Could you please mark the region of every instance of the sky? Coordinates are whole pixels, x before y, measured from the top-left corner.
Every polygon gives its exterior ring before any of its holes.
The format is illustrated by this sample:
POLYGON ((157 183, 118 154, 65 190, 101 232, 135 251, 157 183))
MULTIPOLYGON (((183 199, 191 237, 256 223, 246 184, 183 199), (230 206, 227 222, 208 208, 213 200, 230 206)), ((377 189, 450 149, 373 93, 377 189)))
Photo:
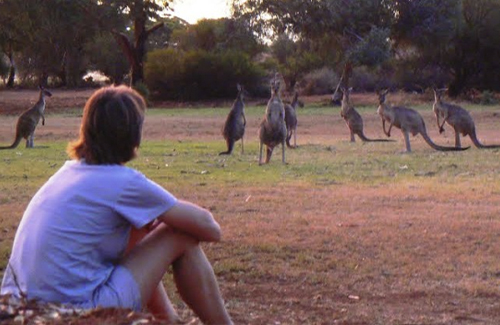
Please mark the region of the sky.
POLYGON ((230 14, 230 7, 227 0, 176 0, 173 5, 174 15, 179 17, 191 23, 196 23, 198 19, 207 18, 214 19, 224 17, 228 17, 230 14))

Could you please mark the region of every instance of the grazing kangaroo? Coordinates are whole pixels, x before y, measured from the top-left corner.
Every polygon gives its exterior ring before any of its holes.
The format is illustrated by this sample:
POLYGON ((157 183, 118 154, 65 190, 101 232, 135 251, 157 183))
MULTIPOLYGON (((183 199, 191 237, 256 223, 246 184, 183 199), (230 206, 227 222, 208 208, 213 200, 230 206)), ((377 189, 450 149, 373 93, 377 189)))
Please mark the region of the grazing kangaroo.
POLYGON ((413 136, 421 134, 424 139, 433 149, 441 151, 460 151, 469 149, 469 147, 461 148, 440 146, 434 143, 427 134, 425 123, 421 115, 416 111, 410 108, 402 107, 391 107, 385 103, 385 97, 388 92, 388 90, 378 93, 379 99, 379 106, 377 112, 380 116, 382 120, 383 131, 389 138, 392 126, 401 129, 404 136, 406 147, 406 152, 411 153, 411 147, 409 137, 410 132, 413 136), (385 123, 386 121, 390 124, 388 130, 386 131, 385 123))
POLYGON ((435 101, 433 105, 433 110, 435 114, 439 131, 439 133, 444 133, 444 126, 445 122, 453 128, 455 133, 455 147, 461 148, 460 133, 464 136, 469 135, 474 145, 479 148, 491 149, 492 148, 500 148, 500 145, 482 145, 477 138, 475 124, 468 111, 461 107, 460 106, 448 103, 442 101, 442 95, 448 89, 434 89, 435 101), (444 120, 440 123, 440 116, 444 120))
POLYGON ((243 86, 237 84, 238 93, 236 99, 228 115, 222 132, 227 144, 227 151, 219 153, 219 155, 228 155, 232 153, 235 142, 241 139, 241 153, 244 153, 244 137, 246 122, 243 97, 244 90, 243 86))
POLYGON ((22 139, 26 139, 26 148, 33 148, 34 144, 34 132, 41 117, 43 126, 45 123, 44 111, 45 109, 45 96, 51 97, 53 95, 48 91, 41 86, 39 87, 40 91, 39 98, 35 105, 31 108, 23 112, 18 119, 16 127, 16 132, 14 142, 10 146, 0 147, 0 149, 13 149, 17 147, 22 139))
POLYGON ((286 143, 287 147, 292 148, 297 148, 296 138, 297 118, 297 114, 296 110, 299 105, 298 97, 298 93, 296 91, 291 104, 285 104, 285 122, 287 130, 286 143), (294 144, 292 147, 290 144, 290 140, 293 134, 294 140, 294 144))
POLYGON ((341 111, 340 116, 345 120, 346 124, 349 129, 350 133, 350 141, 355 143, 355 134, 364 142, 393 142, 393 140, 383 139, 372 139, 368 138, 364 135, 363 128, 363 120, 361 116, 353 106, 350 101, 350 93, 352 90, 352 88, 346 89, 341 87, 339 92, 342 96, 341 107, 341 111))
POLYGON ((266 146, 266 159, 265 163, 269 163, 274 147, 280 144, 282 145, 282 162, 286 164, 285 157, 285 144, 287 133, 284 117, 285 113, 285 109, 279 94, 280 83, 276 78, 271 84, 271 97, 268 102, 264 118, 260 124, 259 135, 260 141, 259 152, 260 150, 259 159, 259 165, 262 165, 262 156, 264 143, 266 146))

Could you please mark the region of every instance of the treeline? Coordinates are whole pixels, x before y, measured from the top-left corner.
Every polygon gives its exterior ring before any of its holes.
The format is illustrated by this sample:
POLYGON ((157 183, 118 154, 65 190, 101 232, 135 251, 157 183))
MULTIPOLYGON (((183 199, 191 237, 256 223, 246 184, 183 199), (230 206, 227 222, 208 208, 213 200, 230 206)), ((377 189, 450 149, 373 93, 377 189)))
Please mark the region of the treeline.
POLYGON ((456 96, 472 90, 500 91, 500 0, 314 0, 233 0, 233 17, 215 20, 203 20, 193 26, 172 15, 171 1, 119 0, 1 0, 0 5, 0 75, 6 87, 13 87, 16 82, 26 86, 41 84, 52 86, 78 87, 93 82, 82 78, 90 70, 100 71, 113 83, 130 83, 146 94, 163 99, 189 100, 233 97, 236 82, 243 84, 252 94, 266 96, 268 91, 267 79, 277 71, 283 76, 288 91, 296 89, 306 94, 322 94, 331 92, 346 65, 353 67, 349 83, 358 90, 371 91, 381 87, 420 91, 430 87, 448 87, 451 95, 456 96))

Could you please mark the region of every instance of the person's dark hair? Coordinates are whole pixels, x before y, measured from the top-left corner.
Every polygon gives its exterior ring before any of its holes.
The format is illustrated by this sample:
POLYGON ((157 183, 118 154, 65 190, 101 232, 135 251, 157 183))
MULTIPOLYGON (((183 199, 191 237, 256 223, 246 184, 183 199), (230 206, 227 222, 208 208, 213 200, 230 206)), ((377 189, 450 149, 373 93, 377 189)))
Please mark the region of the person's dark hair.
POLYGON ((89 164, 123 164, 133 159, 140 144, 141 140, 142 127, 146 105, 142 96, 132 89, 125 86, 112 86, 99 89, 87 100, 84 110, 80 131, 79 139, 69 144, 67 150, 70 157, 76 159, 84 159, 89 164))

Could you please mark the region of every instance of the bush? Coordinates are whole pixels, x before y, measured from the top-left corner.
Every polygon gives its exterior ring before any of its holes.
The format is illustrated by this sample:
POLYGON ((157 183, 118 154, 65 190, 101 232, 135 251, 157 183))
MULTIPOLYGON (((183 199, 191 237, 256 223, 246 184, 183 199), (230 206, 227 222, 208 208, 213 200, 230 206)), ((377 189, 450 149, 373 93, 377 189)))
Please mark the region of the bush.
POLYGON ((323 67, 323 68, 315 70, 307 74, 299 85, 302 90, 302 95, 319 95, 332 94, 335 87, 336 87, 339 80, 339 76, 331 69, 327 67, 323 67))
POLYGON ((144 82, 137 82, 132 88, 138 92, 143 97, 146 102, 146 103, 150 104, 149 103, 150 92, 147 86, 144 82))
POLYGON ((257 88, 264 74, 262 69, 250 60, 248 56, 242 53, 229 51, 220 53, 213 53, 199 50, 184 52, 171 49, 154 51, 149 54, 145 67, 145 75, 148 87, 152 92, 152 96, 163 99, 188 100, 197 100, 217 98, 234 98, 236 84, 240 83, 251 93, 253 88, 257 88))
POLYGON ((481 105, 494 105, 498 104, 498 100, 495 98, 494 93, 488 90, 486 90, 482 92, 480 102, 481 105))

